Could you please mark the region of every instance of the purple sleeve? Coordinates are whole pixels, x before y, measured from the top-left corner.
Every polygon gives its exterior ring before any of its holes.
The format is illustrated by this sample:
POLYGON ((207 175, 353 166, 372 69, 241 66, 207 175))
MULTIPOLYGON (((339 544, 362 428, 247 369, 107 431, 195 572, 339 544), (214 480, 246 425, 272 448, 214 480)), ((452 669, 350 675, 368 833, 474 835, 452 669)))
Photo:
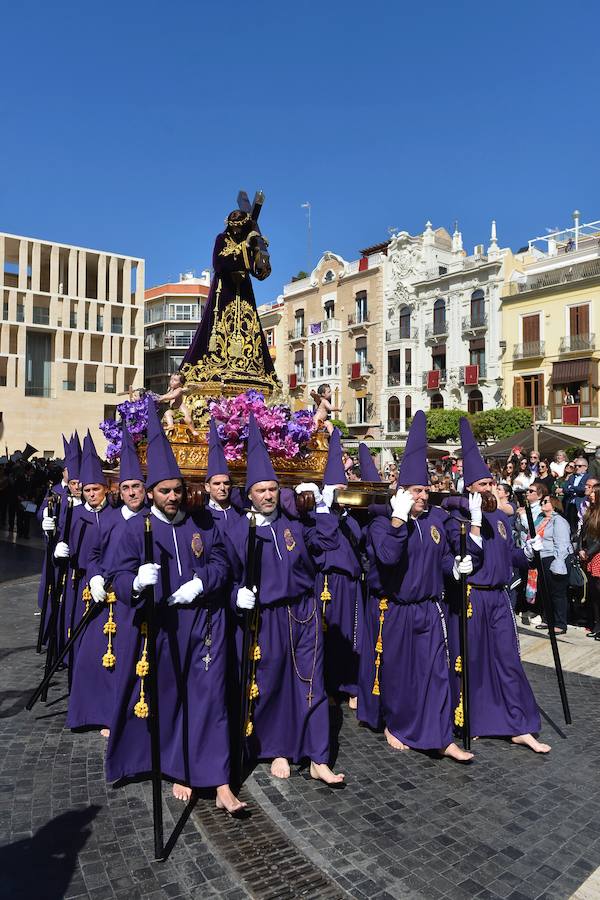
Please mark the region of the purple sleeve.
POLYGON ((220 536, 217 528, 215 526, 212 531, 212 539, 210 551, 208 557, 198 574, 203 583, 203 594, 206 595, 215 593, 222 590, 226 585, 228 578, 230 569, 225 545, 220 536))
POLYGON ((375 559, 380 563, 386 565, 398 565, 406 546, 408 537, 408 529, 406 524, 394 529, 389 519, 383 516, 377 516, 369 525, 369 539, 375 559))
POLYGON ((113 557, 111 568, 110 579, 118 600, 129 606, 136 606, 140 604, 142 597, 133 597, 133 582, 144 559, 143 550, 142 535, 137 533, 133 528, 126 528, 121 534, 121 539, 113 557))

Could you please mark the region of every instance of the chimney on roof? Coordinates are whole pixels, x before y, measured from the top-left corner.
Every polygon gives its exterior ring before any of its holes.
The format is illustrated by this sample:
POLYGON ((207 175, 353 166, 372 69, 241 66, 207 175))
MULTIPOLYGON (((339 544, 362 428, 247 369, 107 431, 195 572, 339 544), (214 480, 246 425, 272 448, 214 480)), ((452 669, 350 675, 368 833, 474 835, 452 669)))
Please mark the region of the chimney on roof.
POLYGON ((499 250, 497 242, 496 221, 492 219, 491 228, 491 233, 490 244, 488 248, 487 254, 489 259, 497 259, 499 254, 499 250))
POLYGON ((456 254, 462 253, 463 250, 462 235, 458 229, 458 220, 455 223, 455 229, 452 238, 452 252, 456 254))

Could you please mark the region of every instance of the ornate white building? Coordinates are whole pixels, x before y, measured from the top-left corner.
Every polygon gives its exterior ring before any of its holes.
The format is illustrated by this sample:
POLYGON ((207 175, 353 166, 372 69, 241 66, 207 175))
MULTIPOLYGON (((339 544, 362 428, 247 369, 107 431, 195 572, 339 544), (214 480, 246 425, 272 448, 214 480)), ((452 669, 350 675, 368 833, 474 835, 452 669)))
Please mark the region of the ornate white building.
POLYGON ((485 254, 483 245, 477 246, 470 257, 463 250, 461 233, 456 228, 452 238, 444 228, 434 230, 428 221, 424 232, 416 237, 402 231, 389 241, 384 269, 385 357, 381 407, 388 437, 406 434, 408 421, 417 409, 446 408, 464 409, 474 412, 499 405, 502 397, 502 378, 500 358, 501 324, 500 312, 504 251, 497 246, 495 222, 492 226, 490 245, 485 254))

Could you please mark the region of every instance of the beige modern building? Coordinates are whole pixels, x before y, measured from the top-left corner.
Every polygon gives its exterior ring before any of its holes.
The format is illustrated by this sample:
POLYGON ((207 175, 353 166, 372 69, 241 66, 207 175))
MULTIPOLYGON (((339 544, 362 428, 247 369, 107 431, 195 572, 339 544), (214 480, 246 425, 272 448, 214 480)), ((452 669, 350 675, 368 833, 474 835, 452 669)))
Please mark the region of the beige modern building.
POLYGON ((271 357, 275 365, 277 375, 281 381, 284 391, 288 385, 289 363, 289 355, 287 349, 287 342, 285 308, 283 297, 279 297, 275 302, 258 307, 258 314, 265 336, 271 357))
POLYGON ((98 431, 98 423, 113 412, 116 405, 133 387, 143 385, 143 332, 144 260, 116 254, 0 232, 0 271, 2 279, 2 316, 0 322, 0 407, 2 431, 0 445, 14 451, 29 442, 45 455, 62 455, 61 433, 77 429, 81 435, 89 427, 102 453, 105 445, 98 431))
POLYGON ((203 314, 210 287, 210 272, 204 270, 199 278, 191 272, 181 274, 179 281, 156 286, 145 290, 144 323, 144 347, 145 387, 159 394, 166 392, 170 376, 179 370, 186 351, 190 345, 203 314))
POLYGON ((363 251, 362 258, 349 262, 332 252, 325 253, 309 277, 284 285, 283 294, 284 311, 288 348, 286 362, 277 357, 276 366, 279 377, 286 378, 290 397, 297 409, 311 404, 310 391, 327 382, 332 388, 333 404, 338 410, 333 416, 342 419, 355 437, 381 437, 383 432, 380 404, 383 354, 383 281, 382 268, 385 244, 363 251))

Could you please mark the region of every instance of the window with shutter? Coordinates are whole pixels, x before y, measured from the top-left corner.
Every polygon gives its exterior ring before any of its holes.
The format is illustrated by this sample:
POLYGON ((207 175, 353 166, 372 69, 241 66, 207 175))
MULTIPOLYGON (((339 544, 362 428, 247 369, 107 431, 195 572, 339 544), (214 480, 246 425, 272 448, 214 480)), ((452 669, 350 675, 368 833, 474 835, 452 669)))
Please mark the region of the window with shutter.
POLYGON ((523 397, 524 393, 523 388, 523 381, 521 377, 515 377, 513 385, 513 406, 517 408, 521 408, 524 406, 523 397))
POLYGON ((577 306, 571 307, 569 311, 570 321, 570 337, 576 336, 585 335, 589 334, 589 303, 577 306))

